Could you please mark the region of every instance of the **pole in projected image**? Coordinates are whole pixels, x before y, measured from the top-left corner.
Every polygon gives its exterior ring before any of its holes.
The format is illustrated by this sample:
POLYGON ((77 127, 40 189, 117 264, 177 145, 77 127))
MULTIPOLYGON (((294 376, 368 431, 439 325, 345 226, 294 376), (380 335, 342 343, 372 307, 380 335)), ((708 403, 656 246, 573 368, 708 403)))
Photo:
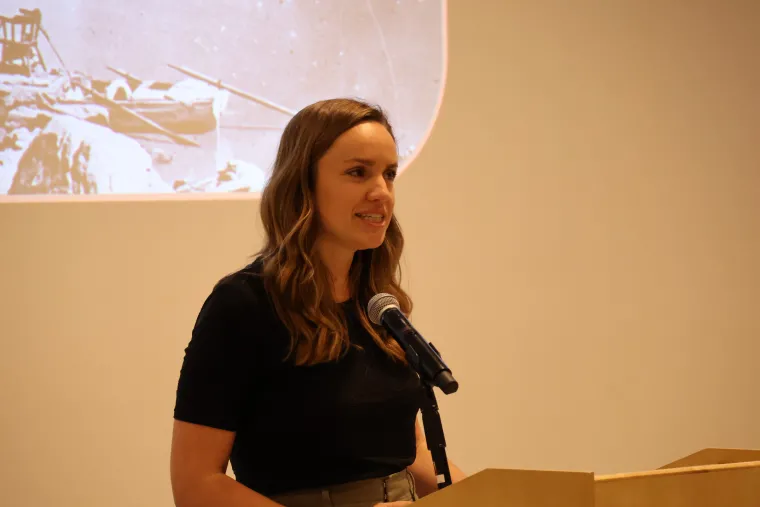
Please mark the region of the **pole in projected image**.
POLYGON ((370 321, 385 328, 402 347, 410 364, 417 372, 422 382, 426 395, 422 409, 423 425, 428 446, 433 458, 438 487, 442 489, 452 484, 451 476, 445 449, 446 445, 442 424, 433 388, 437 387, 447 395, 457 392, 459 386, 437 349, 417 332, 401 311, 398 301, 394 296, 386 293, 379 293, 372 297, 368 304, 368 314, 370 321))

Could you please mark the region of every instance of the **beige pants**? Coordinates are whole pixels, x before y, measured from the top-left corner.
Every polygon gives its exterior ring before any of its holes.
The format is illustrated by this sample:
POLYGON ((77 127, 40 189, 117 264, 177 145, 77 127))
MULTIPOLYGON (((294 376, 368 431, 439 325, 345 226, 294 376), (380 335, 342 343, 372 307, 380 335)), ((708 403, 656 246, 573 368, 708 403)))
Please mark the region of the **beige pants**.
POLYGON ((287 507, 371 507, 378 503, 406 500, 411 501, 418 499, 415 489, 413 475, 406 470, 383 478, 369 479, 318 489, 293 492, 272 497, 273 500, 287 507))

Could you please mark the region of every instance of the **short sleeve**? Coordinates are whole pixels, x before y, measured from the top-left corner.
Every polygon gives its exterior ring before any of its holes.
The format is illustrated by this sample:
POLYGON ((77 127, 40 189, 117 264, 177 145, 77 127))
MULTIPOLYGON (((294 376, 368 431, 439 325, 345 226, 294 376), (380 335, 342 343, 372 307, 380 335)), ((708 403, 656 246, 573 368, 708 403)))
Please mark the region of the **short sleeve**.
POLYGON ((251 362, 255 360, 255 350, 252 344, 255 340, 255 302, 245 284, 238 281, 227 281, 217 284, 202 305, 186 349, 177 387, 174 415, 175 419, 231 431, 237 430, 243 409, 242 405, 249 382, 247 372, 251 371, 251 362))

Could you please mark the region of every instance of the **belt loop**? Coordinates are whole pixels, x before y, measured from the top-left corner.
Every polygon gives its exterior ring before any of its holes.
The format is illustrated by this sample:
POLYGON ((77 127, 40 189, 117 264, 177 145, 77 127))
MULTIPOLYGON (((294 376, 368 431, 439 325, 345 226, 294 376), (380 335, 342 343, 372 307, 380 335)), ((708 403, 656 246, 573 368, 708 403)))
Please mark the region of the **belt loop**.
POLYGON ((388 479, 386 476, 383 480, 383 502, 388 502, 388 492, 387 483, 388 479))
POLYGON ((411 495, 413 499, 413 500, 417 500, 416 485, 415 479, 412 473, 407 468, 406 470, 407 480, 409 484, 410 488, 411 495))
POLYGON ((322 505, 326 507, 330 507, 333 505, 329 490, 322 490, 322 505))

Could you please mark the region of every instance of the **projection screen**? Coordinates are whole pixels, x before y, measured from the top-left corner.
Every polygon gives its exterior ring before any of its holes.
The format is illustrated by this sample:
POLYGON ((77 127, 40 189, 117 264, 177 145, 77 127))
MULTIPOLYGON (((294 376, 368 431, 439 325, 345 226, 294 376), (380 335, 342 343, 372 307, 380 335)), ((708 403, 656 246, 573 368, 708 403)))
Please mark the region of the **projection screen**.
POLYGON ((43 0, 15 2, 4 0, 0 9, 2 56, 0 63, 0 201, 38 201, 92 199, 221 199, 257 196, 268 178, 282 129, 295 112, 314 101, 335 97, 356 97, 380 105, 388 112, 398 138, 400 169, 402 173, 428 137, 442 98, 446 72, 446 8, 444 0, 145 0, 43 0))

